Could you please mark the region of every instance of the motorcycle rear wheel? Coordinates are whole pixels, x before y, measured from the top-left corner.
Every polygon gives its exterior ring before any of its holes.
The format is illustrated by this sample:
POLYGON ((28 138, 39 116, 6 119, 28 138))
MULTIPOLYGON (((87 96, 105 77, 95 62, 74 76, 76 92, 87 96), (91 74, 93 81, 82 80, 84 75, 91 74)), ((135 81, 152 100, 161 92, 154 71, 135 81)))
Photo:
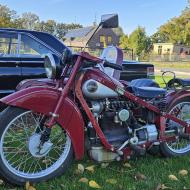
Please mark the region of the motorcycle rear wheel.
MULTIPOLYGON (((162 154, 166 157, 171 157, 182 156, 186 155, 190 153, 190 140, 182 138, 179 136, 177 136, 177 138, 175 142, 165 142, 160 144, 160 149, 162 154)), ((180 119, 189 123, 190 123, 190 98, 183 98, 178 101, 171 107, 169 107, 168 112, 169 113, 175 114, 176 117, 180 119)), ((166 123, 166 131, 174 128, 172 127, 175 126, 180 132, 184 133, 185 131, 184 127, 170 120, 167 120, 166 123)))
POLYGON ((59 176, 65 172, 70 165, 73 159, 73 150, 71 140, 69 136, 60 126, 56 125, 51 132, 50 139, 40 150, 38 145, 41 141, 40 142, 41 133, 43 129, 40 125, 40 118, 42 115, 33 112, 18 108, 14 107, 9 107, 0 114, 0 173, 6 181, 12 184, 21 186, 28 182, 32 182, 34 183, 42 181, 46 181, 52 178, 59 176))

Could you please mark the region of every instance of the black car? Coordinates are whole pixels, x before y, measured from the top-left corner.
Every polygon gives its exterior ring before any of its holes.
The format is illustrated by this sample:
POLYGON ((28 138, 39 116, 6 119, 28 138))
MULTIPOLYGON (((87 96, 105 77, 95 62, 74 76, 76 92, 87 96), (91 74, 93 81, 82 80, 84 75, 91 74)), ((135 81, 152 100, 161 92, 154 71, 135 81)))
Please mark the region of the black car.
MULTIPOLYGON (((52 53, 61 58, 62 53, 66 47, 62 42, 55 37, 50 34, 42 32, 32 31, 27 30, 7 29, 0 28, 0 97, 7 95, 14 92, 16 87, 20 81, 25 79, 46 78, 46 73, 44 67, 44 55, 48 53, 52 53)), ((124 69, 121 75, 121 79, 129 81, 133 79, 140 78, 146 78, 154 74, 154 68, 152 64, 144 64, 137 62, 125 62, 123 63, 124 69)))
POLYGON ((0 29, 0 98, 15 91, 15 88, 19 82, 25 79, 36 78, 45 78, 46 76, 44 65, 44 55, 48 53, 52 53, 60 57, 65 47, 63 43, 53 36, 47 33, 32 31, 25 30, 7 29, 0 29))

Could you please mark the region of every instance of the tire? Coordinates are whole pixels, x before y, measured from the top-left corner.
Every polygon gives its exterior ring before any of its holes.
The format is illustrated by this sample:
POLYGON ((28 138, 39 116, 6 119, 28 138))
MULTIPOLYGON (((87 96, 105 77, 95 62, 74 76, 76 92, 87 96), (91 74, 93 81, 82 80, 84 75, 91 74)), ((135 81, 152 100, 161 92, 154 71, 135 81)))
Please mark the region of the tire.
MULTIPOLYGON (((168 157, 173 157, 182 156, 186 155, 190 153, 190 140, 187 140, 187 146, 180 149, 176 149, 176 150, 169 145, 169 143, 164 142, 160 144, 160 149, 163 156, 168 157)), ((167 112, 169 113, 180 105, 189 105, 190 107, 190 97, 188 98, 183 98, 176 102, 175 104, 170 107, 169 107, 167 112)), ((173 142, 175 143, 171 143, 175 145, 176 142, 173 142)), ((180 127, 178 123, 179 129, 180 127)), ((179 130, 183 130, 182 128, 179 130)), ((188 123, 190 121, 189 119, 188 123)), ((179 139, 180 141, 180 138, 179 139)))
MULTIPOLYGON (((36 142, 32 138, 34 139, 40 135, 35 132, 28 138, 28 143, 21 139, 17 141, 18 137, 16 135, 24 136, 25 132, 28 135, 33 126, 28 125, 31 124, 32 120, 27 114, 31 113, 33 115, 31 111, 24 110, 19 108, 9 107, 4 110, 0 116, 0 175, 9 183, 20 186, 24 185, 28 181, 34 183, 42 181, 46 181, 50 179, 54 178, 63 174, 71 164, 73 159, 73 150, 71 141, 69 136, 64 131, 65 137, 65 144, 58 145, 58 144, 54 144, 52 139, 52 144, 46 151, 41 148, 39 154, 35 153, 37 155, 42 156, 38 158, 33 156, 32 152, 36 147, 32 144, 36 142), (30 123, 27 125, 21 125, 18 119, 24 120, 24 116, 30 120, 26 123, 30 123), (13 133, 15 136, 12 135, 11 130, 19 130, 22 132, 13 133), (61 150, 59 155, 52 151, 61 150), (54 156, 59 158, 53 160, 49 155, 54 156), (25 149, 17 148, 21 145, 25 147, 25 149), (13 141, 15 145, 16 144, 13 148, 8 146, 9 144, 13 147, 13 141), (26 155, 29 155, 30 159, 28 161, 26 155), (9 166, 13 159, 13 166, 9 166), (25 171, 28 167, 28 175, 25 171), (56 145, 60 148, 55 149, 56 145), (10 142, 9 139, 14 139, 10 142), (19 163, 16 168, 16 163, 19 163), (44 166, 46 169, 42 170, 44 166), (18 152, 12 156, 15 152, 18 152), (32 175, 32 169, 34 173, 32 175), (24 127, 23 132, 21 131, 24 127), (26 157, 27 159, 22 159, 26 157), (25 164, 28 162, 30 164, 25 164), (18 124, 16 123, 18 120, 18 124)), ((55 141, 62 141, 63 137, 62 136, 63 130, 58 127, 61 130, 56 129, 58 134, 57 138, 54 138, 55 141)), ((36 125, 35 131, 39 127, 37 122, 36 125)))

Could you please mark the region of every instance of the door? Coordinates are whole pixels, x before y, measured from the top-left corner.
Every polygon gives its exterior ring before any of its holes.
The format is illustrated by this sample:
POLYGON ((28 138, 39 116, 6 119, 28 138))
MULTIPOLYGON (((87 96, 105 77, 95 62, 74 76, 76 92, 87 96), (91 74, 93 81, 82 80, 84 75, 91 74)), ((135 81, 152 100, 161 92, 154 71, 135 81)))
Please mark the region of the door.
POLYGON ((0 97, 2 97, 11 93, 14 92, 17 85, 22 79, 21 74, 20 59, 18 55, 18 35, 17 33, 7 32, 0 32, 0 97))
POLYGON ((20 44, 19 53, 21 61, 22 73, 22 80, 27 79, 42 78, 46 78, 46 73, 44 67, 44 55, 48 53, 52 53, 51 50, 50 50, 38 41, 26 34, 20 34, 21 43, 20 44))

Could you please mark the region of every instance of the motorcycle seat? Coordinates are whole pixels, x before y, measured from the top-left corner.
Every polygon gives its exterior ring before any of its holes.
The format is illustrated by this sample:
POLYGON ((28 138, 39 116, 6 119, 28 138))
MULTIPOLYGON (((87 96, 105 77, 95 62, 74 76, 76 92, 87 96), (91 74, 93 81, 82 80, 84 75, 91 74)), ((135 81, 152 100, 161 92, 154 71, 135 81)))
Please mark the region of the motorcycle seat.
POLYGON ((167 91, 165 89, 156 87, 137 87, 133 86, 132 89, 136 96, 144 98, 152 98, 161 97, 165 96, 167 91))
POLYGON ((132 88, 134 86, 137 87, 158 87, 159 88, 158 82, 157 84, 154 80, 151 79, 143 78, 141 79, 136 79, 132 80, 129 84, 132 88))

